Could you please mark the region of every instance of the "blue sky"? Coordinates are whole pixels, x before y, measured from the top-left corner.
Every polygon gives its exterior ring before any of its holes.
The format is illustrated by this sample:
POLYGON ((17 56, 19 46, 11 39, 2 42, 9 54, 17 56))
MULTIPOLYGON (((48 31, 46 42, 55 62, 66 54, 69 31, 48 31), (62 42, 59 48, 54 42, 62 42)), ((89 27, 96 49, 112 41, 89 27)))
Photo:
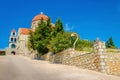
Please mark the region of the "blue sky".
POLYGON ((98 37, 103 41, 109 40, 107 39, 112 36, 115 43, 119 48, 120 46, 120 5, 120 1, 118 0, 1 0, 0 3, 0 49, 3 49, 7 47, 10 33, 11 30, 14 29, 18 30, 19 27, 31 28, 31 22, 34 17, 35 16, 41 12, 43 12, 51 18, 53 23, 55 23, 57 18, 60 17, 64 25, 65 30, 75 32, 77 32, 83 40, 84 39, 94 40, 98 37))

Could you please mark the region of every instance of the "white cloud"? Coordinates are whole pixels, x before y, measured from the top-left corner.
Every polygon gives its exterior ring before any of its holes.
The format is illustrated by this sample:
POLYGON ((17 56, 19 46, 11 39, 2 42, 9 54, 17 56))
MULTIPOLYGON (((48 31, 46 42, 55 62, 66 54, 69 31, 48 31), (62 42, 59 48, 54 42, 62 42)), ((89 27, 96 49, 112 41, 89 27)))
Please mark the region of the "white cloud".
POLYGON ((69 26, 68 22, 66 25, 65 23, 65 31, 72 31, 74 27, 73 26, 69 26))

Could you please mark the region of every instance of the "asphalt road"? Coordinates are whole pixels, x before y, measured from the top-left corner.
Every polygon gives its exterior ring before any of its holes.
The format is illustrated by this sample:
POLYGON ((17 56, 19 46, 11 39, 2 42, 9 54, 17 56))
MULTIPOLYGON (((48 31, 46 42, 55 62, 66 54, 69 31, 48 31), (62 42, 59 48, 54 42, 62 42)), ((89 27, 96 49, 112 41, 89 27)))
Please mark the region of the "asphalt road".
POLYGON ((120 80, 120 77, 113 76, 100 73, 96 72, 92 72, 88 70, 85 70, 78 68, 70 66, 55 64, 50 64, 49 62, 43 61, 32 60, 26 57, 22 56, 17 56, 11 55, 13 56, 8 55, 10 56, 0 56, 0 80, 120 80))
POLYGON ((27 59, 23 57, 19 56, 4 56, 0 57, 0 80, 47 80, 51 79, 50 74, 48 78, 48 74, 44 72, 44 70, 37 67, 31 62, 27 59))

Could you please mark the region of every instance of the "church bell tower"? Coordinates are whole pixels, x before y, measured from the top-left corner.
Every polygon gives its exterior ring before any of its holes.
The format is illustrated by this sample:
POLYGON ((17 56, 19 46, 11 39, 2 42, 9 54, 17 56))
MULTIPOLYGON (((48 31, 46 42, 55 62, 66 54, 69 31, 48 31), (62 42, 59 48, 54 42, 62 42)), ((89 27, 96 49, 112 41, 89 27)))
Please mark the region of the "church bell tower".
POLYGON ((17 34, 15 30, 12 30, 9 38, 9 48, 14 49, 16 48, 17 36, 17 34))
POLYGON ((16 52, 17 40, 17 35, 16 30, 12 30, 10 34, 8 47, 6 50, 6 54, 14 54, 15 56, 16 52))

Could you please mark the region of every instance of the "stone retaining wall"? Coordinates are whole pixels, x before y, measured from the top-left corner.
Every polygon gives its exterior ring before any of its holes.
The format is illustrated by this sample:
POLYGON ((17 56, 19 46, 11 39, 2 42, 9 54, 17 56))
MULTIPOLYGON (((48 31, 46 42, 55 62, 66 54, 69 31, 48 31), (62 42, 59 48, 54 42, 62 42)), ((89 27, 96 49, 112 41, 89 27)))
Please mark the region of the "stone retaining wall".
POLYGON ((120 77, 120 53, 107 53, 108 59, 109 73, 110 74, 119 75, 120 77))
POLYGON ((99 71, 99 64, 100 66, 99 62, 99 58, 97 54, 91 53, 87 53, 85 54, 73 57, 70 57, 70 55, 65 56, 63 60, 63 64, 67 65, 71 65, 79 67, 86 69, 94 70, 99 71))
POLYGON ((71 49, 68 49, 64 51, 51 56, 50 55, 50 60, 49 61, 53 63, 58 63, 62 64, 75 66, 87 69, 98 71, 100 71, 99 68, 100 64, 99 63, 99 56, 97 54, 93 53, 88 53, 84 54, 86 53, 82 54, 82 52, 77 53, 71 49))
POLYGON ((97 39, 94 43, 94 53, 82 52, 75 51, 72 49, 68 49, 54 55, 47 54, 48 58, 47 60, 53 63, 58 63, 62 64, 75 66, 80 67, 86 69, 88 69, 102 72, 108 74, 120 75, 120 52, 111 53, 106 52, 105 42, 102 42, 98 40, 97 39))

